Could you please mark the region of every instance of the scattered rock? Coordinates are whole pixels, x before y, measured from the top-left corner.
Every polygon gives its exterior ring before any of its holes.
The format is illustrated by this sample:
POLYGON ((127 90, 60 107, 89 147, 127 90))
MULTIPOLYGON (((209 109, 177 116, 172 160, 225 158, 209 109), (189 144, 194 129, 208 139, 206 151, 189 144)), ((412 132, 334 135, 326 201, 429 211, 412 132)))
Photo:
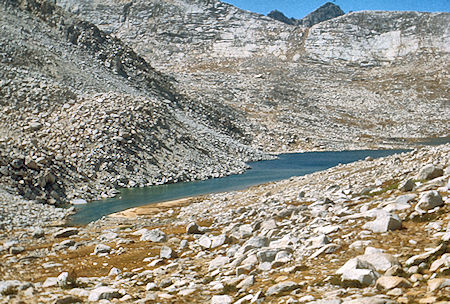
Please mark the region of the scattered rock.
POLYGON ((195 223, 191 223, 187 225, 186 229, 186 233, 189 234, 201 234, 201 232, 198 225, 195 223))
POLYGON ((68 228, 62 229, 54 233, 53 236, 55 238, 61 238, 70 237, 70 236, 78 234, 79 230, 77 228, 73 228, 72 227, 68 228))
POLYGON ((290 281, 285 281, 272 286, 265 291, 266 296, 274 296, 289 292, 297 289, 300 287, 297 283, 290 281))
POLYGON ((104 287, 99 287, 91 291, 89 294, 88 300, 91 301, 98 301, 103 299, 110 300, 116 298, 120 298, 121 296, 117 289, 114 289, 109 287, 103 286, 104 287))
POLYGON ((227 295, 214 295, 211 300, 211 304, 229 304, 233 303, 233 298, 227 295))
POLYGON ((94 254, 98 255, 99 254, 109 254, 111 250, 111 247, 107 245, 102 244, 98 244, 95 248, 94 250, 94 254))
POLYGON ((171 249, 171 248, 167 246, 162 246, 160 250, 160 258, 165 259, 169 259, 177 257, 177 256, 176 252, 171 249))
POLYGON ((140 239, 141 241, 160 242, 165 242, 167 241, 167 237, 166 234, 159 229, 153 229, 155 230, 146 231, 143 233, 140 239))
POLYGON ((393 276, 381 276, 376 282, 376 288, 382 290, 390 290, 396 288, 408 288, 412 287, 412 284, 405 279, 405 278, 393 276))
POLYGON ((428 281, 428 291, 432 292, 446 287, 450 287, 450 279, 448 278, 436 278, 438 279, 433 279, 428 281))

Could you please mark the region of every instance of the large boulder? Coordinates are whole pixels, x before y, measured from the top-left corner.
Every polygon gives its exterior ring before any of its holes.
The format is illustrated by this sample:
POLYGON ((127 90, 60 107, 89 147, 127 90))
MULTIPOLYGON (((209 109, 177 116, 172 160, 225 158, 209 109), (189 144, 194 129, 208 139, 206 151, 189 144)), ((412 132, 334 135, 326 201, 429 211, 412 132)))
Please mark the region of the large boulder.
POLYGON ((396 215, 392 214, 380 214, 375 220, 367 223, 363 226, 364 229, 368 229, 374 232, 378 233, 401 229, 402 225, 401 219, 396 215))
POLYGON ((352 286, 368 286, 373 284, 380 276, 376 270, 373 265, 356 257, 349 260, 340 268, 336 272, 336 274, 341 275, 341 279, 342 283, 352 286))
POLYGON ((419 201, 416 207, 416 211, 417 209, 421 210, 426 211, 436 208, 434 207, 442 206, 444 203, 441 196, 438 191, 434 190, 430 190, 432 191, 428 191, 421 194, 419 201))
POLYGON ((380 271, 384 272, 385 271, 393 266, 400 266, 400 264, 397 258, 390 254, 384 253, 375 253, 371 254, 365 254, 357 257, 361 260, 371 264, 375 269, 376 271, 380 271))
POLYGON ((432 164, 428 164, 430 165, 427 165, 420 170, 417 176, 417 179, 420 180, 430 180, 443 175, 443 169, 432 164))

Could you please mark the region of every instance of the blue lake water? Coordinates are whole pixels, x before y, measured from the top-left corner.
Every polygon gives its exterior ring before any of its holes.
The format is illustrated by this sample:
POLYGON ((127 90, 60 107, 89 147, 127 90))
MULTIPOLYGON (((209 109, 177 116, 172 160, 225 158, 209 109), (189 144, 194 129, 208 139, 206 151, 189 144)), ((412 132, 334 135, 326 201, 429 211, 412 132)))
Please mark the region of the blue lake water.
POLYGON ((361 150, 359 151, 324 152, 316 152, 285 154, 279 155, 278 159, 248 163, 251 169, 242 174, 201 181, 177 183, 143 188, 122 189, 119 195, 114 198, 76 206, 77 212, 71 219, 71 225, 83 225, 109 214, 131 208, 159 202, 212 193, 246 189, 250 186, 289 178, 293 176, 300 176, 330 168, 339 164, 344 164, 363 159, 369 156, 376 158, 403 152, 406 150, 361 150))

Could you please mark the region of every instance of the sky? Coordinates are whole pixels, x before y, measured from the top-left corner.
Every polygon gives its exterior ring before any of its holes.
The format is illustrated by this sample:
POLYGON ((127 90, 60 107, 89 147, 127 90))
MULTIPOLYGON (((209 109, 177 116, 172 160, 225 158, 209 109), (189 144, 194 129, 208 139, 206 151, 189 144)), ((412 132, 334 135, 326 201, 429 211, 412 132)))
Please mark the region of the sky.
MULTIPOLYGON (((431 12, 450 12, 450 0, 333 0, 328 0, 339 6, 344 12, 366 10, 399 10, 431 12)), ((327 0, 222 0, 222 1, 246 10, 266 15, 271 11, 276 9, 282 12, 288 17, 300 19, 327 2, 327 0)))

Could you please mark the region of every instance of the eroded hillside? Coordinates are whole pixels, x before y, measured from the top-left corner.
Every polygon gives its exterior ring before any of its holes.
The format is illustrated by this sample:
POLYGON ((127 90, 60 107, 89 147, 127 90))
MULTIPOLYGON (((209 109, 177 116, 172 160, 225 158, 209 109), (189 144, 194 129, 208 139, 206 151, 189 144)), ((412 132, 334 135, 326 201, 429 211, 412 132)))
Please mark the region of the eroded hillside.
POLYGON ((90 23, 76 18, 46 1, 2 1, 0 5, 2 34, 0 38, 1 51, 0 75, 1 117, 0 121, 1 183, 29 199, 52 203, 64 202, 73 198, 82 197, 88 199, 111 196, 117 187, 140 186, 213 177, 240 172, 246 168, 244 161, 261 158, 262 154, 248 147, 248 141, 241 126, 244 119, 226 105, 218 105, 189 99, 177 92, 173 79, 154 70, 150 64, 119 40, 106 34, 90 23))

